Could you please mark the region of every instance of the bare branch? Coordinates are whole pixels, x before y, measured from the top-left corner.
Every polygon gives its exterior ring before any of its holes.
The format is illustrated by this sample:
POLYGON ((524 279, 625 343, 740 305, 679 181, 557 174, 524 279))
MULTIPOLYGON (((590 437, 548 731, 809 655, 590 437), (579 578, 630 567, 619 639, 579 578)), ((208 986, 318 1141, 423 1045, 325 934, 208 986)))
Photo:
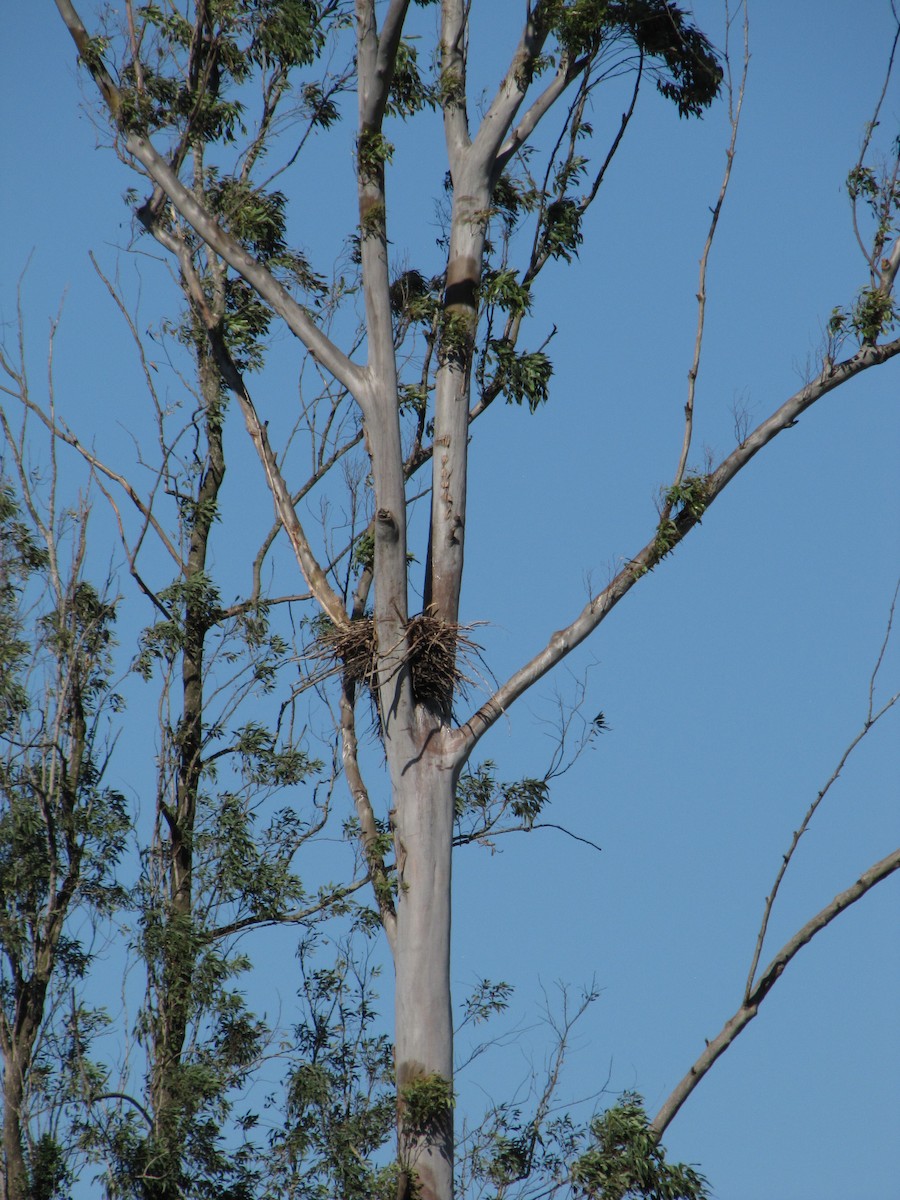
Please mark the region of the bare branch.
POLYGON ((303 923, 326 912, 347 897, 357 892, 368 884, 370 878, 366 876, 326 892, 320 896, 319 900, 303 909, 287 913, 278 913, 256 916, 249 916, 209 930, 202 935, 201 942, 212 943, 248 930, 269 927, 303 923))
POLYGON ((582 68, 582 63, 572 63, 567 56, 562 56, 560 64, 551 82, 530 106, 497 153, 495 166, 498 171, 515 155, 533 133, 542 118, 547 114, 582 68))
POLYGON ((797 953, 838 916, 875 886, 900 868, 900 847, 863 873, 854 884, 839 894, 807 923, 785 944, 768 965, 749 996, 697 1059, 654 1117, 650 1127, 655 1137, 660 1139, 676 1114, 710 1068, 757 1014, 761 1003, 797 953))
MULTIPOLYGON (((511 124, 526 95, 531 80, 534 64, 544 45, 547 34, 546 27, 535 20, 530 5, 525 25, 509 66, 496 94, 482 120, 472 145, 472 151, 479 168, 491 174, 499 167, 498 160, 501 155, 505 161, 521 145, 520 141, 506 150, 504 144, 511 124)), ((530 133, 568 84, 578 68, 571 63, 567 54, 562 51, 558 68, 554 78, 523 119, 523 137, 530 133)))
POLYGON ((367 878, 372 884, 382 923, 392 953, 396 953, 396 938, 397 916, 391 892, 391 880, 379 847, 379 831, 369 796, 359 767, 354 708, 353 685, 344 677, 340 704, 341 720, 342 760, 347 781, 355 806, 360 826, 360 839, 368 873, 367 878))
MULTIPOLYGON (((727 37, 724 56, 726 75, 731 135, 726 154, 726 165, 717 200, 713 208, 708 232, 701 257, 697 298, 697 325, 693 356, 688 375, 688 393, 684 409, 685 424, 682 448, 672 487, 679 488, 684 480, 692 441, 696 386, 702 353, 707 295, 706 285, 709 259, 731 177, 749 66, 749 29, 746 5, 744 5, 743 40, 743 66, 735 104, 727 37)), ((672 504, 669 500, 663 510, 666 519, 671 515, 672 504)), ((727 27, 730 32, 730 20, 727 27)))
POLYGON ((383 96, 380 101, 382 108, 386 104, 396 61, 397 53, 410 0, 391 0, 389 8, 384 17, 378 41, 376 68, 377 75, 382 82, 383 96))
POLYGON ((873 705, 874 690, 878 673, 882 663, 892 628, 894 609, 900 585, 899 581, 891 604, 885 637, 869 681, 868 709, 864 724, 845 749, 832 773, 811 804, 798 828, 794 831, 790 847, 784 855, 773 885, 766 899, 763 916, 758 934, 745 989, 744 1000, 746 1004, 753 991, 755 978, 765 939, 769 921, 780 886, 800 841, 820 804, 840 777, 845 766, 851 755, 881 718, 887 714, 900 699, 900 693, 894 693, 875 713, 873 705))
MULTIPOLYGON (((660 538, 660 530, 618 573, 606 588, 592 599, 571 623, 553 634, 544 648, 514 674, 447 740, 460 760, 464 762, 482 736, 515 701, 592 633, 632 587, 673 550, 699 521, 699 516, 683 511, 667 523, 664 540, 660 538)), ((900 353, 900 338, 881 345, 865 344, 850 358, 839 364, 826 366, 820 375, 791 396, 724 459, 718 468, 704 478, 704 512, 755 455, 779 434, 796 423, 800 415, 830 392, 872 367, 887 362, 900 353)))
POLYGON ((468 127, 466 87, 467 50, 466 36, 467 30, 467 5, 464 0, 444 0, 441 7, 441 99, 445 136, 451 170, 459 155, 468 149, 471 144, 468 127))

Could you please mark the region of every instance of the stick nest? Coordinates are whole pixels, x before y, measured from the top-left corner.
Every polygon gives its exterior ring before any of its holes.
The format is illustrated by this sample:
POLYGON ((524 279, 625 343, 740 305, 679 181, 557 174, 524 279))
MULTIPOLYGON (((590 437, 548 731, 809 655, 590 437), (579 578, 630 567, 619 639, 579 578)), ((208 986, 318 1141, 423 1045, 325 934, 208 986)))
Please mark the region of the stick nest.
MULTIPOLYGON (((446 707, 449 698, 456 694, 463 694, 474 681, 465 669, 480 655, 480 647, 469 636, 473 627, 446 622, 432 616, 420 613, 407 623, 405 661, 410 669, 413 692, 417 702, 439 709, 446 707)), ((352 684, 366 686, 377 703, 376 646, 374 623, 370 616, 353 621, 342 628, 330 623, 319 630, 310 652, 311 657, 330 665, 331 670, 341 669, 352 684)))

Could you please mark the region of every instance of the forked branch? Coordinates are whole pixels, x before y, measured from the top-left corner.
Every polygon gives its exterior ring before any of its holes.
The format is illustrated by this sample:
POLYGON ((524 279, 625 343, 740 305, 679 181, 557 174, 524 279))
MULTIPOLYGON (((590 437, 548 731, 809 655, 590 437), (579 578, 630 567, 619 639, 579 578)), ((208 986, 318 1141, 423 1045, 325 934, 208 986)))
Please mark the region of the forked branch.
POLYGON ((900 867, 900 847, 864 872, 855 883, 840 893, 796 933, 776 954, 736 1013, 727 1021, 717 1036, 709 1042, 704 1050, 665 1102, 651 1123, 651 1131, 659 1140, 681 1107, 714 1063, 758 1013, 760 1005, 796 954, 845 910, 900 867))
POLYGON ((802 821, 793 834, 790 847, 784 855, 773 885, 766 899, 764 911, 748 976, 744 999, 746 1004, 753 992, 756 975, 772 910, 781 884, 800 841, 819 806, 841 775, 850 757, 866 736, 900 699, 900 692, 892 694, 876 712, 874 704, 874 693, 877 679, 891 635, 896 604, 900 586, 899 582, 891 602, 885 636, 870 678, 867 713, 862 727, 845 749, 832 773, 807 810, 802 821))

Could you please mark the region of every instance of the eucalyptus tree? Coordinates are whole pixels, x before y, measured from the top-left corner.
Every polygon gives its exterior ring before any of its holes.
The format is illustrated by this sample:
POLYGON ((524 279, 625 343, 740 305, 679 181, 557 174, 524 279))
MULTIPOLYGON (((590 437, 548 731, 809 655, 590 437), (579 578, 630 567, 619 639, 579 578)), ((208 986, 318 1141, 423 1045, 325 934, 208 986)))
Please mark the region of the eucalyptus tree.
MULTIPOLYGON (((821 358, 805 384, 750 431, 718 465, 691 470, 693 399, 687 403, 683 447, 647 540, 600 590, 475 710, 463 710, 471 632, 459 624, 467 527, 479 518, 466 503, 468 446, 478 418, 499 399, 535 410, 548 399, 553 371, 546 345, 523 348, 523 327, 546 264, 574 259, 587 232, 587 215, 648 84, 688 118, 700 117, 723 89, 723 61, 686 12, 668 0, 540 0, 519 6, 521 24, 494 91, 477 105, 469 84, 471 6, 464 0, 423 1, 227 0, 112 6, 95 27, 67 0, 56 3, 107 111, 116 151, 139 179, 131 197, 138 226, 170 254, 191 313, 192 336, 237 404, 297 564, 309 608, 308 683, 334 687, 342 763, 366 870, 396 973, 395 1048, 400 1194, 445 1200, 453 1194, 453 1048, 450 991, 451 860, 457 811, 477 790, 459 784, 476 745, 526 691, 566 658, 696 525, 732 479, 801 414, 839 386, 896 355, 894 286, 900 258, 895 226, 896 172, 878 177, 862 158, 852 179, 853 198, 869 201, 874 217, 869 274, 854 305, 834 313, 821 358), (273 182, 321 134, 336 137, 352 121, 354 222, 343 267, 330 279, 288 242, 288 219, 296 207, 273 182), (418 270, 391 251, 401 233, 391 220, 389 120, 419 121, 431 111, 442 117, 447 173, 438 269, 418 270), (298 412, 261 417, 249 380, 260 345, 281 324, 297 341, 305 372, 298 412), (318 532, 302 519, 299 504, 344 462, 349 495, 337 526, 318 532), (610 145, 596 144, 590 109, 605 82, 628 74, 631 96, 610 145), (372 765, 359 750, 358 724, 368 711, 373 706, 391 799, 386 813, 373 801, 372 765), (303 486, 291 479, 288 448, 306 434, 314 468, 303 486), (421 548, 414 545, 409 504, 425 487, 431 508, 421 548), (421 604, 409 580, 413 557, 425 563, 421 604), (364 446, 366 469, 353 473, 351 450, 364 446)), ((598 1130, 596 1145, 571 1173, 571 1188, 595 1196, 608 1184, 608 1130, 598 1130)), ((537 785, 504 798, 518 816, 532 820, 545 795, 537 785)), ((626 1104, 629 1127, 652 1146, 675 1109, 650 1127, 626 1104)), ((167 817, 177 875, 178 812, 190 813, 190 797, 167 817)), ((784 964, 746 998, 749 1020, 784 964)), ((304 216, 314 241, 325 180, 304 216)), ((896 856, 878 866, 862 891, 898 867, 896 856)), ((671 1185, 692 1195, 696 1180, 671 1185)), ((179 749, 191 757, 187 725, 179 749)), ((185 891, 174 876, 173 905, 185 891)), ((840 908, 821 916, 812 937, 840 908)))

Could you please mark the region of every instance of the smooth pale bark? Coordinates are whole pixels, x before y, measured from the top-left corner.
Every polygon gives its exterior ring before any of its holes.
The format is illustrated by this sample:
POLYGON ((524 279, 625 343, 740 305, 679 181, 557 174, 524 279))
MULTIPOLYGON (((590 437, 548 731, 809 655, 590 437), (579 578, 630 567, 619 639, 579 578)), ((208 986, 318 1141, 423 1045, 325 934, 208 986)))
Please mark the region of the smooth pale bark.
POLYGON ((435 423, 428 583, 426 587, 426 607, 430 614, 453 624, 458 620, 464 560, 471 368, 477 317, 477 292, 482 272, 485 237, 485 213, 491 196, 483 179, 469 181, 464 172, 461 182, 465 190, 454 194, 444 313, 446 339, 459 339, 452 348, 444 351, 443 361, 437 375, 435 393, 435 423))
MULTIPOLYGON (((375 493, 375 580, 374 611, 377 687, 383 742, 392 783, 393 825, 398 881, 396 917, 388 920, 396 968, 396 1017, 395 1056, 398 1093, 398 1152, 408 1186, 423 1200, 449 1200, 453 1191, 453 1125, 449 1106, 422 1130, 409 1127, 403 1089, 420 1080, 443 1080, 449 1095, 452 1088, 453 1052, 450 988, 450 874, 455 776, 442 761, 439 720, 416 704, 408 658, 407 627, 408 620, 406 502, 390 292, 384 163, 380 153, 381 126, 406 4, 392 3, 379 39, 372 0, 356 0, 359 95, 358 196, 368 355, 365 387, 360 396, 375 493)), ((344 728, 345 752, 353 750, 344 728)))
POLYGON ((445 1080, 449 1100, 453 1076, 453 1043, 450 987, 451 855, 456 773, 441 749, 443 740, 439 728, 420 728, 421 752, 397 774, 392 771, 395 808, 393 817, 398 866, 395 1053, 398 1095, 400 1165, 414 1175, 417 1194, 424 1200, 443 1200, 453 1193, 453 1110, 445 1106, 422 1130, 410 1129, 405 1117, 404 1090, 422 1079, 445 1080))

